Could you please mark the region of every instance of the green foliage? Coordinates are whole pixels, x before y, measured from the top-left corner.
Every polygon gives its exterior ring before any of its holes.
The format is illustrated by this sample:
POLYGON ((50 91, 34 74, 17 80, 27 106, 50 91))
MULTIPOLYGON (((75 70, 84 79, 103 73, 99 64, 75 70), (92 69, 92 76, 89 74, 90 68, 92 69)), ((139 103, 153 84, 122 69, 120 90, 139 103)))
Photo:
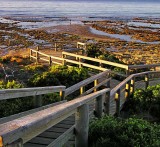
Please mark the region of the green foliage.
POLYGON ((60 93, 53 93, 49 94, 43 95, 42 99, 43 97, 43 105, 51 104, 52 103, 57 102, 61 100, 61 98, 59 94, 60 93))
POLYGON ((109 61, 117 63, 122 63, 120 60, 113 55, 108 53, 104 53, 104 54, 99 56, 98 58, 100 59, 109 61))
POLYGON ((32 72, 34 72, 45 71, 46 69, 47 68, 43 65, 27 65, 26 67, 25 65, 25 70, 32 72))
POLYGON ((100 50, 100 48, 99 50, 95 44, 90 44, 92 45, 88 45, 86 50, 87 56, 92 57, 97 57, 101 55, 102 53, 100 50))
POLYGON ((159 147, 160 145, 160 134, 159 136, 160 130, 160 126, 155 124, 151 124, 148 122, 141 119, 131 118, 124 120, 117 119, 113 117, 108 116, 102 117, 104 118, 94 120, 90 123, 89 134, 89 145, 92 147, 140 147, 159 147))
POLYGON ((146 112, 153 116, 158 118, 159 120, 160 118, 160 112, 159 114, 160 110, 160 84, 159 84, 155 86, 149 86, 146 90, 142 89, 139 89, 134 92, 133 98, 132 98, 127 102, 126 103, 124 106, 125 106, 126 111, 130 111, 130 114, 138 114, 146 112))
POLYGON ((28 82, 28 86, 35 86, 33 87, 42 86, 51 86, 64 85, 68 87, 87 78, 88 77, 88 73, 86 69, 82 68, 73 67, 61 66, 52 66, 48 72, 44 72, 41 74, 36 74, 31 78, 30 78, 28 82))
POLYGON ((4 82, 6 81, 0 81, 0 89, 8 89, 17 88, 21 88, 24 86, 22 84, 18 82, 13 80, 14 81, 10 81, 4 82))
MULTIPOLYGON (((15 98, 17 99, 5 100, 1 100, 0 103, 0 117, 6 116, 17 113, 22 111, 27 110, 32 107, 32 99, 30 98, 15 98)), ((3 82, 5 81, 0 81, 0 89, 8 89, 17 88, 21 88, 24 86, 20 83, 17 83, 19 82, 12 80, 14 81, 3 82)))

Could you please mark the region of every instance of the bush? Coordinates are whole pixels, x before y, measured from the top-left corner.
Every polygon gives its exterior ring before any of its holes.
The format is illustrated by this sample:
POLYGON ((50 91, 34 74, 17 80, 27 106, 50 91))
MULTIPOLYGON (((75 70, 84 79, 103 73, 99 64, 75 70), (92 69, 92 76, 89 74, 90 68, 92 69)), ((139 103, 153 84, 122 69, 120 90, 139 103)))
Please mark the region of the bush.
POLYGON ((146 121, 141 119, 131 118, 124 120, 117 119, 113 117, 108 116, 102 117, 104 118, 94 120, 90 123, 89 132, 89 146, 92 147, 140 147, 159 147, 160 145, 160 134, 159 136, 160 130, 160 126, 156 124, 150 124, 150 123, 146 121))
POLYGON ((98 49, 96 45, 92 44, 90 45, 88 45, 86 50, 87 56, 95 58, 96 57, 100 56, 102 53, 100 50, 101 49, 98 49))
MULTIPOLYGON (((24 111, 30 109, 33 105, 33 101, 32 99, 34 98, 15 98, 17 99, 1 100, 0 103, 0 117, 2 117, 10 115, 24 111)), ((23 86, 22 84, 18 82, 13 80, 14 81, 3 82, 5 81, 0 81, 0 89, 7 89, 18 88, 22 88, 23 86)))
POLYGON ((48 72, 44 72, 41 74, 36 74, 31 78, 30 78, 28 82, 28 86, 35 86, 33 87, 42 86, 51 86, 64 85, 68 87, 73 85, 89 77, 87 70, 83 68, 72 67, 62 66, 52 66, 48 72))
POLYGON ((123 109, 127 109, 124 111, 130 111, 131 114, 133 114, 148 113, 154 117, 158 117, 156 118, 160 119, 160 112, 159 114, 160 110, 160 84, 159 84, 155 86, 149 86, 146 90, 142 89, 139 89, 134 92, 133 97, 134 98, 129 99, 129 101, 124 104, 125 108, 123 109))

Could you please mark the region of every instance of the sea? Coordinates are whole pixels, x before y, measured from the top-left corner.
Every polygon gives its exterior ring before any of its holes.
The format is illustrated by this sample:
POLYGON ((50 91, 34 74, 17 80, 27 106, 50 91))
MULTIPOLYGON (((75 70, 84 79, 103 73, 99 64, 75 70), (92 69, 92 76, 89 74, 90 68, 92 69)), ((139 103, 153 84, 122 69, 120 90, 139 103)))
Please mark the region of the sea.
POLYGON ((76 20, 93 20, 98 19, 115 18, 120 19, 118 18, 125 19, 138 17, 145 18, 160 18, 160 0, 0 0, 0 17, 13 17, 19 19, 24 18, 28 18, 28 17, 39 20, 43 19, 54 19, 63 20, 67 19, 76 20))

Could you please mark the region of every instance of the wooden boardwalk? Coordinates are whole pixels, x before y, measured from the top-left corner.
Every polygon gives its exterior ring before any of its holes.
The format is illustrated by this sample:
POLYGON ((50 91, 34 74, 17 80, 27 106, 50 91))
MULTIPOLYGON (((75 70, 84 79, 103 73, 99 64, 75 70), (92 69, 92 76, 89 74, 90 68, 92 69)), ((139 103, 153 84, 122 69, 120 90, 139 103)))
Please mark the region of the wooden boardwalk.
MULTIPOLYGON (((78 55, 73 55, 78 59, 73 61, 62 57, 60 57, 45 55, 46 58, 42 58, 43 60, 48 62, 50 66, 54 63, 66 65, 65 62, 68 62, 79 65, 79 67, 83 66, 92 68, 97 70, 104 71, 100 73, 91 77, 68 88, 63 88, 66 86, 55 88, 54 86, 56 92, 60 92, 62 99, 76 91, 80 89, 80 95, 81 97, 68 102, 44 109, 27 115, 18 119, 23 121, 22 122, 23 125, 18 126, 20 130, 15 133, 21 136, 24 141, 19 147, 61 147, 59 146, 70 147, 75 146, 75 140, 74 136, 76 136, 78 127, 74 125, 81 122, 84 122, 80 125, 88 121, 88 116, 93 117, 94 113, 101 118, 102 110, 107 114, 114 115, 114 113, 120 112, 120 108, 123 104, 126 98, 126 90, 128 90, 129 95, 132 87, 132 93, 137 88, 144 88, 149 85, 155 85, 160 83, 160 77, 157 79, 149 81, 148 75, 156 73, 160 73, 155 71, 150 71, 142 73, 139 73, 128 76, 125 80, 121 82, 117 80, 109 78, 111 72, 105 68, 101 66, 90 65, 82 62, 83 58, 78 55), (136 82, 133 78, 141 76, 145 76, 145 80, 136 82), (86 91, 84 87, 92 83, 94 83, 92 88, 86 91), (31 126, 33 130, 37 125, 38 122, 39 127, 35 132, 30 129, 31 126), (99 90, 97 89, 103 85, 104 90, 99 90), (32 118, 31 120, 27 120, 28 123, 25 122, 28 117, 32 118), (83 109, 87 109, 89 102, 89 111, 83 109), (39 113, 43 112, 43 118, 39 113), (30 132, 32 136, 31 136, 25 132, 30 132), (129 89, 125 89, 128 84, 129 89), (82 116, 87 117, 87 121, 82 116), (131 84, 131 80, 133 82, 136 84, 131 84), (106 87, 104 89, 104 83, 106 87), (133 91, 133 85, 135 86, 133 91), (52 113, 49 113, 51 109, 52 113), (78 120, 81 116, 81 120, 78 120), (110 87, 108 86, 110 82, 110 87), (39 116, 34 115, 39 114, 39 116), (44 119, 47 118, 47 121, 44 119), (93 92, 93 94, 89 94, 93 92), (32 120, 33 118, 36 120, 32 120), (64 141, 68 141, 67 143, 64 141), (59 145, 55 144, 58 143, 59 145)), ((30 88, 25 91, 24 88, 22 91, 18 90, 19 92, 15 93, 15 96, 9 95, 5 92, 2 91, 1 99, 5 99, 4 98, 3 94, 5 93, 7 98, 6 99, 17 98, 21 92, 21 97, 28 96, 39 96, 50 92, 54 89, 42 87, 39 90, 37 87, 36 92, 34 89, 30 88), (24 91, 26 95, 22 95, 24 91)), ((7 131, 6 127, 4 132, 3 129, 4 124, 0 124, 0 144, 1 142, 1 134, 4 140, 4 144, 8 141, 10 143, 14 143, 7 140, 6 134, 7 131)), ((31 50, 31 55, 37 62, 44 53, 39 53, 35 50, 31 50), (36 53, 36 57, 32 55, 36 53)), ((103 61, 103 62, 98 59, 93 59, 100 64, 109 64, 113 65, 113 63, 107 61, 103 61)), ((129 66, 125 65, 118 64, 114 64, 114 66, 121 67, 128 70, 129 66)), ((16 121, 14 117, 13 123, 7 122, 12 127, 16 121)), ((93 61, 93 60, 85 56, 84 59, 93 61)), ((67 56, 71 55, 70 53, 66 53, 63 55, 67 56)), ((13 126, 13 131, 11 134, 15 131, 13 126)), ((154 68, 158 65, 153 65, 154 68)), ((39 97, 37 97, 38 101, 39 97)))
MULTIPOLYGON (((51 143, 55 140, 72 127, 74 127, 75 121, 75 116, 71 115, 73 116, 71 116, 57 124, 39 135, 31 140, 25 144, 24 143, 24 147, 55 147, 49 143, 51 143)), ((114 114, 116 109, 116 105, 114 97, 112 97, 110 101, 110 115, 112 115, 114 114)), ((68 141, 64 146, 67 147, 74 147, 75 145, 75 141, 74 137, 68 141)), ((145 86, 145 85, 144 81, 140 81, 135 84, 135 89, 144 88, 145 86)), ((121 91, 121 102, 119 103, 123 104, 125 100, 125 87, 123 87, 121 91)), ((118 85, 120 82, 120 81, 113 79, 111 81, 111 89, 118 85)), ((150 85, 153 85, 160 84, 160 79, 156 80, 150 81, 150 85)), ((95 104, 93 104, 91 105, 90 106, 90 112, 93 112, 94 108, 93 106, 95 104)))

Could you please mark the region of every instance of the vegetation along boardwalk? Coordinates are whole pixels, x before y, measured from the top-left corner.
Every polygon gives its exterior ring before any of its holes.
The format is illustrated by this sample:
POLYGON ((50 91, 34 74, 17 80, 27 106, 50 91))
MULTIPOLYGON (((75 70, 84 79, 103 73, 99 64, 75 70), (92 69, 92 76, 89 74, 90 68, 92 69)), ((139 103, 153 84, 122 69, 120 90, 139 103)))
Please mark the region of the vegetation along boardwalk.
MULTIPOLYGON (((92 69, 102 71, 99 73, 94 75, 87 79, 67 88, 64 86, 42 87, 34 88, 26 88, 14 89, 0 90, 0 100, 11 99, 32 96, 35 100, 35 109, 20 113, 15 115, 0 119, 0 146, 25 147, 41 147, 45 146, 50 147, 57 147, 65 145, 65 146, 88 147, 88 130, 89 120, 94 116, 100 118, 103 114, 112 115, 116 114, 119 117, 121 108, 125 100, 129 99, 132 94, 136 88, 146 88, 150 85, 160 83, 160 71, 149 71, 138 73, 130 74, 132 68, 143 68, 141 65, 137 66, 131 66, 120 64, 115 64, 111 62, 101 60, 74 54, 70 53, 62 53, 63 57, 58 57, 47 55, 35 50, 31 50, 30 57, 36 59, 36 61, 42 60, 47 61, 50 65, 54 63, 57 64, 61 64, 70 66, 74 64, 83 67, 81 66, 92 68, 92 69), (112 72, 104 67, 105 64, 120 67, 126 69, 126 75, 121 75, 125 79, 121 82, 111 78, 112 72), (60 102, 44 106, 42 106, 42 99, 41 95, 43 95, 54 92, 59 93, 61 97, 61 101, 60 102), (69 102, 65 100, 67 96, 72 95, 79 90, 79 95, 69 102), (91 60, 100 64, 98 66, 92 65, 83 61, 85 60, 91 60), (91 86, 88 89, 88 85, 93 85, 91 86), (73 56, 69 58, 66 56, 73 56)), ((143 65, 149 68, 154 68, 160 65, 143 65)))

